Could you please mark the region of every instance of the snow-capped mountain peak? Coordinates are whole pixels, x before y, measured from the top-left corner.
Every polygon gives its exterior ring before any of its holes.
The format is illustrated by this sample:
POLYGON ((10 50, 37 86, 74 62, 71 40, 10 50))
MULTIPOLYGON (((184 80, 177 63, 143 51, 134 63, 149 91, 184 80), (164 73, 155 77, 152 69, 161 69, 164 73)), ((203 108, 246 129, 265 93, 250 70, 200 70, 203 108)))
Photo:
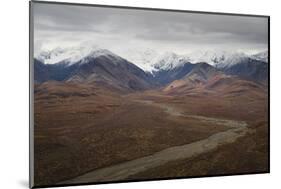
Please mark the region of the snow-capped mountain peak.
POLYGON ((268 61, 268 51, 264 51, 259 53, 258 53, 251 56, 251 58, 257 60, 262 61, 267 63, 268 61))
POLYGON ((234 65, 244 61, 248 59, 249 58, 246 54, 242 53, 234 53, 232 54, 231 54, 225 57, 225 59, 219 62, 215 65, 216 67, 221 68, 230 67, 234 65))
POLYGON ((175 53, 171 52, 166 52, 161 56, 153 63, 153 67, 158 70, 168 70, 173 69, 177 67, 179 67, 183 65, 187 62, 189 62, 189 57, 187 57, 183 55, 179 55, 175 53))
POLYGON ((125 59, 134 64, 146 72, 154 73, 160 70, 171 70, 182 66, 187 63, 194 63, 205 62, 215 67, 220 68, 226 68, 234 65, 238 63, 245 62, 250 59, 267 62, 268 56, 268 51, 266 51, 251 55, 246 54, 242 52, 234 52, 214 50, 210 51, 197 51, 186 54, 177 54, 174 52, 167 52, 161 53, 155 50, 149 49, 130 49, 123 52, 117 53, 117 55, 106 49, 99 48, 96 46, 79 46, 64 48, 56 48, 52 50, 46 50, 42 51, 35 56, 35 58, 46 64, 54 64, 63 62, 68 65, 72 65, 76 63, 82 64, 89 62, 92 58, 96 58, 100 56, 107 56, 108 58, 121 59, 125 59))
POLYGON ((146 50, 140 49, 128 49, 126 50, 120 54, 121 56, 122 57, 138 66, 139 67, 143 70, 147 72, 153 73, 154 70, 155 72, 155 68, 153 67, 153 63, 156 61, 159 56, 159 54, 156 50, 150 49, 144 49, 146 50))
POLYGON ((217 51, 198 51, 188 54, 189 58, 190 56, 190 61, 193 63, 201 62, 205 62, 211 65, 219 68, 228 67, 238 63, 244 60, 249 57, 245 53, 239 52, 218 51, 217 51))
POLYGON ((100 49, 95 47, 88 48, 90 47, 70 47, 72 48, 68 48, 62 49, 63 48, 58 48, 51 50, 43 51, 41 52, 37 55, 34 57, 46 64, 53 64, 63 62, 69 65, 71 65, 78 62, 83 63, 84 63, 88 62, 90 58, 95 58, 99 56, 112 56, 119 57, 108 50, 104 49, 100 49))

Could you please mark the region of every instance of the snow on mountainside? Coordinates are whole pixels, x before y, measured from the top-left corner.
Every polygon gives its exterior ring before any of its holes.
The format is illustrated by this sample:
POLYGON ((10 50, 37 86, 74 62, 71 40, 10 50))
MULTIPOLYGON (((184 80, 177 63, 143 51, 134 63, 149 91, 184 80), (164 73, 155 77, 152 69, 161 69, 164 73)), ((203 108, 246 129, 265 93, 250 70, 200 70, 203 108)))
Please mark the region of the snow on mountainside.
POLYGON ((138 56, 132 54, 129 60, 137 65, 147 72, 154 73, 158 71, 165 70, 171 70, 182 66, 187 63, 191 63, 195 64, 201 62, 205 62, 215 67, 220 68, 227 68, 242 62, 246 62, 249 58, 258 60, 263 61, 267 59, 267 53, 262 52, 256 55, 249 55, 242 52, 215 51, 197 51, 186 54, 182 54, 180 55, 173 52, 166 52, 161 54, 159 53, 154 53, 153 51, 149 51, 147 54, 144 50, 143 53, 139 53, 138 56))
POLYGON ((153 73, 151 72, 156 71, 155 67, 153 65, 154 61, 155 63, 158 57, 159 57, 159 53, 156 51, 151 49, 141 50, 134 49, 130 49, 126 51, 121 55, 121 56, 129 61, 133 63, 145 71, 148 72, 153 73), (124 53, 124 57, 123 55, 124 53))
POLYGON ((120 55, 124 58, 133 63, 145 71, 153 74, 154 73, 161 70, 170 70, 181 66, 185 63, 189 61, 188 57, 184 55, 179 55, 173 52, 168 52, 160 53, 154 50, 149 49, 143 50, 137 50, 133 49, 135 50, 128 51, 123 55, 125 56, 120 55))
POLYGON ((102 55, 105 56, 113 56, 117 58, 123 58, 133 63, 139 67, 146 72, 152 73, 159 70, 167 70, 175 68, 182 65, 188 61, 188 57, 178 55, 172 52, 167 52, 160 54, 156 51, 149 49, 143 51, 141 50, 137 51, 135 50, 131 52, 129 51, 125 53, 127 55, 119 57, 110 51, 105 49, 101 49, 94 47, 73 47, 71 48, 56 48, 52 50, 48 50, 40 52, 39 54, 35 55, 35 58, 46 64, 54 64, 58 63, 63 62, 69 65, 74 64, 78 62, 82 63, 86 63, 89 58, 94 57, 94 58, 102 55))
POLYGON ((86 63, 87 62, 89 58, 94 58, 100 56, 113 56, 117 58, 118 58, 118 56, 108 50, 104 49, 100 49, 92 47, 93 48, 83 47, 74 47, 70 48, 64 48, 66 49, 61 48, 57 48, 52 50, 44 51, 40 52, 39 54, 35 55, 35 58, 46 64, 53 64, 62 62, 67 63, 69 66, 78 62, 82 63, 86 63))
POLYGON ((205 62, 211 65, 215 65, 221 62, 225 61, 225 59, 231 54, 225 51, 194 51, 196 52, 192 52, 187 55, 188 56, 190 57, 190 61, 193 63, 201 62, 205 62))
POLYGON ((209 64, 218 68, 220 68, 229 67, 238 63, 244 60, 249 56, 244 53, 238 52, 217 51, 207 51, 203 52, 199 51, 200 52, 195 52, 188 55, 189 56, 192 63, 203 62, 205 62, 209 64))
POLYGON ((181 66, 188 62, 189 62, 189 57, 187 57, 183 55, 179 55, 175 53, 171 52, 167 52, 157 58, 156 61, 151 65, 157 70, 170 70, 181 66))
POLYGON ((262 61, 268 63, 268 51, 263 51, 265 52, 262 52, 252 55, 251 58, 257 60, 262 61))
POLYGON ((194 64, 200 62, 205 62, 215 67, 220 68, 227 68, 242 62, 246 62, 249 58, 260 61, 267 62, 268 51, 262 52, 252 55, 248 55, 244 53, 238 52, 216 51, 196 51, 191 53, 180 55, 173 52, 167 52, 161 53, 155 50, 149 49, 142 50, 131 49, 117 55, 108 50, 104 49, 97 48, 96 46, 86 46, 82 47, 58 48, 51 50, 41 52, 34 57, 46 64, 53 64, 61 62, 71 65, 77 63, 86 63, 90 58, 94 58, 100 56, 109 56, 117 58, 123 58, 134 64, 146 72, 152 73, 152 74, 162 70, 172 70, 180 67, 188 63, 194 64))
POLYGON ((232 54, 228 56, 226 56, 224 60, 220 61, 216 64, 215 63, 215 67, 219 68, 223 68, 230 67, 234 65, 245 61, 249 58, 246 54, 242 53, 235 53, 233 54, 232 54))
POLYGON ((79 61, 81 58, 89 54, 91 50, 87 48, 80 48, 77 47, 73 48, 56 48, 52 50, 45 50, 40 52, 39 54, 35 55, 35 58, 41 61, 46 64, 53 64, 65 61, 71 64, 71 63, 79 61))
POLYGON ((191 53, 186 56, 189 56, 190 58, 191 63, 204 62, 208 63, 209 64, 218 68, 227 68, 242 62, 247 62, 247 60, 251 59, 260 61, 264 62, 268 62, 268 51, 261 52, 253 55, 244 53, 242 52, 237 52, 217 51, 207 51, 203 52, 197 51, 198 52, 191 53))
POLYGON ((189 62, 195 64, 200 62, 204 62, 209 64, 215 67, 220 68, 229 67, 241 62, 245 61, 245 60, 250 57, 244 53, 237 52, 215 51, 198 51, 187 54, 181 55, 180 55, 170 52, 164 54, 158 58, 156 62, 152 63, 152 66, 157 70, 170 70, 183 65, 189 62))

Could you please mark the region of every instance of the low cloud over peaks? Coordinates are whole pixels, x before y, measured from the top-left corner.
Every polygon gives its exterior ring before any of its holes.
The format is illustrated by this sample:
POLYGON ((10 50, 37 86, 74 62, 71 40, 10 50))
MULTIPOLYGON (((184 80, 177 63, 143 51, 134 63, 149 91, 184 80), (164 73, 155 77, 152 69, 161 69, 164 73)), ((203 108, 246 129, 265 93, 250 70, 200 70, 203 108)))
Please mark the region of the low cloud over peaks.
POLYGON ((118 8, 75 6, 71 5, 45 4, 35 3, 34 10, 34 22, 35 52, 44 49, 50 49, 62 46, 70 46, 80 44, 84 42, 90 41, 94 44, 107 48, 115 52, 124 52, 128 49, 150 48, 160 51, 174 50, 177 53, 182 53, 199 49, 229 49, 233 50, 238 49, 253 50, 266 49, 268 41, 267 18, 263 17, 252 17, 191 13, 160 11, 124 9, 118 8))

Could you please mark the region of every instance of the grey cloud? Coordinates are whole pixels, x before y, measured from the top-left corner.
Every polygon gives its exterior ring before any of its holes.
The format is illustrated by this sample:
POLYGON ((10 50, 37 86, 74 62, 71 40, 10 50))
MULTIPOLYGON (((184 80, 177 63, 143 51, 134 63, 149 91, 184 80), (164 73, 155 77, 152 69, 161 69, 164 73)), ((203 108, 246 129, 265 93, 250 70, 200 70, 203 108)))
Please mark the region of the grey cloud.
MULTIPOLYGON (((246 45, 254 47, 262 45, 266 46, 268 42, 267 24, 267 18, 259 17, 234 16, 224 15, 218 15, 191 13, 174 12, 127 9, 113 8, 91 7, 50 4, 45 4, 35 3, 34 11, 35 29, 37 41, 43 40, 48 41, 56 40, 63 37, 65 33, 72 32, 77 37, 72 40, 77 40, 79 35, 83 36, 83 40, 89 33, 89 37, 93 37, 95 33, 100 36, 95 42, 103 43, 102 39, 114 39, 114 43, 118 43, 119 48, 126 47, 126 40, 135 42, 132 44, 140 43, 144 44, 147 42, 160 46, 165 42, 167 46, 171 44, 178 44, 181 46, 186 43, 191 44, 197 44, 209 46, 219 44, 231 45, 236 44, 237 47, 246 45)), ((71 36, 67 39, 71 41, 71 36)), ((113 44, 111 46, 117 45, 113 44)))

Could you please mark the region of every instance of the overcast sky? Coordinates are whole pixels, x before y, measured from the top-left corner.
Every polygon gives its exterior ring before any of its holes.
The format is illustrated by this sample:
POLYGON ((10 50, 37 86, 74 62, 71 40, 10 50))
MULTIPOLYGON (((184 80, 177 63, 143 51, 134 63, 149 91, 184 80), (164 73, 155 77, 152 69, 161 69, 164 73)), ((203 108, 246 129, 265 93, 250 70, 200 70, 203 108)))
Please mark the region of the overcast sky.
POLYGON ((106 48, 121 55, 129 51, 144 49, 153 49, 161 52, 168 51, 172 51, 181 54, 188 53, 192 51, 200 50, 219 49, 235 51, 261 51, 267 49, 268 36, 267 29, 267 18, 254 17, 202 14, 159 11, 93 7, 66 5, 34 3, 34 49, 36 53, 42 50, 50 50, 57 47, 64 47, 82 45, 95 45, 102 48, 106 48))

